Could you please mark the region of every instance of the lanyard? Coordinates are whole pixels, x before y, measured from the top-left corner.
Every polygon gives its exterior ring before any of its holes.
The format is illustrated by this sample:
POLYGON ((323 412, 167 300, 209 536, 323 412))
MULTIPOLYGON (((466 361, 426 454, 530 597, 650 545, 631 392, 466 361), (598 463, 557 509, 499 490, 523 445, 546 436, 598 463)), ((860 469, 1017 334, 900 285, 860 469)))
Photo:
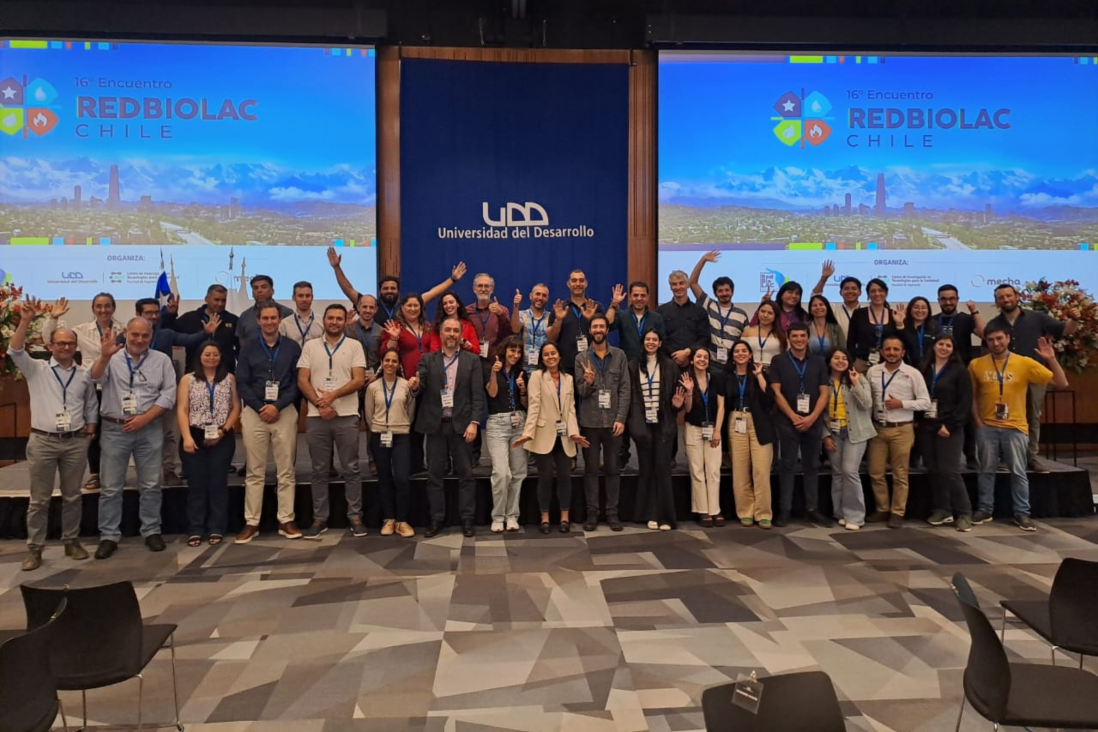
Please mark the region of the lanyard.
POLYGON ((74 379, 76 372, 76 367, 74 365, 67 381, 63 382, 57 372, 58 366, 52 367, 52 372, 62 389, 63 405, 67 407, 67 389, 74 379))
POLYGON ((409 324, 407 328, 417 340, 418 348, 421 355, 423 352, 423 331, 417 332, 413 326, 409 324))
POLYGON ((444 389, 449 390, 449 380, 448 374, 449 370, 459 358, 460 354, 460 349, 447 363, 444 353, 442 357, 444 368, 444 389))
MULTIPOLYGON (((850 322, 852 315, 851 311, 848 310, 844 302, 841 306, 846 317, 848 324, 850 322)), ((856 312, 858 308, 855 308, 856 312)))
POLYGON ((278 358, 281 346, 282 335, 279 335, 276 345, 272 354, 263 337, 260 336, 259 341, 262 348, 269 361, 271 377, 273 380, 275 364, 278 358))
POLYGON ((369 332, 364 328, 361 322, 356 324, 361 335, 360 340, 365 350, 369 351, 372 343, 376 338, 376 331, 379 326, 376 322, 372 324, 369 332))
MULTIPOLYGON (((827 335, 828 337, 827 331, 825 326, 823 335, 819 334, 818 329, 816 335, 818 343, 820 352, 826 351, 827 335)), ((818 327, 813 323, 813 329, 818 327)))
POLYGON ((745 374, 742 378, 737 372, 736 377, 738 382, 739 400, 739 411, 744 411, 746 386, 749 378, 750 378, 750 374, 745 374))
POLYGON ((902 368, 897 368, 890 376, 887 382, 885 380, 885 372, 887 369, 882 370, 881 376, 882 394, 882 403, 887 397, 887 389, 895 378, 900 372, 902 368))
POLYGON ((767 333, 766 339, 762 338, 761 333, 757 334, 757 336, 760 352, 760 357, 765 346, 773 332, 773 327, 770 332, 767 333))
POLYGON ((941 375, 948 367, 948 361, 942 368, 941 370, 933 370, 932 378, 930 388, 930 396, 933 398, 935 394, 936 385, 941 375))
POLYGON ((803 365, 798 365, 797 361, 791 352, 787 352, 787 356, 797 372, 800 384, 799 383, 800 393, 802 394, 806 393, 804 379, 809 361, 807 353, 803 365))
POLYGON ((709 411, 708 407, 709 403, 709 393, 711 382, 707 375, 706 383, 706 387, 704 391, 699 391, 700 396, 701 396, 704 408, 704 420, 708 422, 709 416, 709 411))
POLYGON ((868 308, 870 318, 874 324, 876 335, 876 350, 880 350, 882 344, 883 336, 884 320, 885 316, 883 311, 880 321, 875 315, 872 304, 868 308))
MULTIPOLYGON (((96 326, 100 341, 104 338, 104 333, 101 327, 98 322, 99 321, 94 321, 95 326, 96 326)), ((113 331, 113 320, 111 328, 113 331)))
POLYGON ((390 409, 395 395, 397 383, 394 378, 393 388, 391 392, 387 389, 385 379, 382 377, 382 386, 386 412, 386 426, 388 429, 390 409))
POLYGON ((1008 353, 1001 372, 993 356, 992 359, 994 368, 995 368, 999 384, 999 392, 1000 400, 1003 396, 1004 390, 1004 381, 1010 357, 1010 353, 1008 353))
POLYGON ((631 309, 630 314, 637 328, 638 337, 643 335, 643 327, 647 317, 647 312, 646 310, 645 315, 638 320, 635 313, 631 309))
POLYGON ((721 308, 719 303, 717 303, 716 308, 721 332, 723 333, 726 325, 734 310, 734 305, 730 304, 728 312, 726 314, 721 312, 721 308))
POLYGON ((140 373, 140 369, 142 368, 147 357, 147 351, 145 357, 144 355, 135 367, 133 363, 128 352, 129 351, 123 351, 126 363, 129 370, 129 386, 132 391, 134 384, 134 375, 140 373))
POLYGON ((510 411, 516 411, 516 400, 515 395, 516 377, 513 371, 510 371, 505 375, 508 382, 508 391, 510 411))
POLYGON ((531 336, 533 345, 538 345, 539 325, 543 330, 543 325, 547 317, 547 314, 543 314, 539 319, 534 319, 532 310, 528 311, 531 328, 531 336))
POLYGON ((478 318, 482 324, 483 330, 486 334, 487 326, 488 322, 491 317, 491 311, 488 309, 482 317, 481 312, 479 309, 475 309, 478 318))
POLYGON ((311 313, 310 314, 306 327, 302 329, 301 321, 298 317, 296 311, 293 316, 296 326, 301 336, 303 345, 307 335, 309 333, 315 319, 315 314, 311 313))
POLYGON ((215 396, 217 381, 212 382, 204 382, 209 395, 210 410, 209 408, 210 417, 210 421, 213 422, 214 418, 215 400, 215 396))
POLYGON ((939 315, 940 321, 940 325, 944 328, 953 328, 953 323, 958 314, 954 313, 947 321, 943 313, 939 315))
POLYGON ((333 361, 334 356, 343 344, 347 337, 342 336, 336 345, 334 350, 329 349, 327 338, 324 337, 323 344, 328 357, 328 367, 329 373, 332 371, 334 366, 333 361))
POLYGON ((837 418, 840 392, 840 381, 833 381, 830 385, 832 397, 832 403, 831 414, 832 418, 837 418))
POLYGON ((569 302, 569 306, 572 312, 575 316, 577 320, 581 323, 583 322, 583 309, 572 302, 569 302))
POLYGON ((558 413, 563 420, 562 395, 562 377, 559 371, 557 372, 556 379, 557 383, 556 386, 558 406, 558 413))
POLYGON ((381 307, 385 312, 387 316, 387 319, 391 320, 394 318, 394 314, 396 310, 396 304, 391 308, 386 305, 383 301, 379 299, 378 301, 381 307))
POLYGON ((646 379, 648 384, 648 397, 650 400, 653 396, 655 378, 658 372, 658 361, 656 367, 657 371, 650 374, 648 371, 646 366, 644 373, 646 379))
POLYGON ((916 330, 918 344, 919 358, 920 363, 923 359, 924 353, 925 322, 916 330))

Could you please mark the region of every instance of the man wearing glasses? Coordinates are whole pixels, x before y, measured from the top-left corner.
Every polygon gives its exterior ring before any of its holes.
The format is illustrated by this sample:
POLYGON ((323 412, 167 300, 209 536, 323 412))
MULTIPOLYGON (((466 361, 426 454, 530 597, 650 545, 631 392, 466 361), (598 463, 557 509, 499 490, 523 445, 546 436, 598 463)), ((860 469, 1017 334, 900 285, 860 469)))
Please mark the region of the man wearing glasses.
POLYGON ((31 481, 30 498, 27 514, 28 554, 21 565, 24 572, 40 568, 47 531, 49 505, 53 490, 55 476, 59 471, 62 500, 62 535, 66 555, 77 560, 88 559, 88 554, 78 540, 81 517, 81 487, 89 442, 99 418, 95 388, 86 371, 74 362, 77 340, 75 333, 67 328, 57 328, 52 332, 49 347, 52 357, 48 362, 32 358, 24 349, 26 334, 33 319, 43 309, 39 302, 32 298, 20 304, 20 322, 10 342, 8 353, 27 380, 31 406, 32 425, 26 451, 31 481))

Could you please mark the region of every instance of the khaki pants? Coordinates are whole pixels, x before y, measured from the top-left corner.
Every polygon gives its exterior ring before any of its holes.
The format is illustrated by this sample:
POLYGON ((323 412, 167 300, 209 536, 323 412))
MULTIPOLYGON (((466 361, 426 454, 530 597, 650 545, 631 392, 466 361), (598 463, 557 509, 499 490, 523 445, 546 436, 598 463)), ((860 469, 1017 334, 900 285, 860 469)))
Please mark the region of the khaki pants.
POLYGON ((886 513, 891 512, 903 517, 905 512, 909 486, 908 476, 910 455, 914 442, 914 434, 913 423, 894 427, 877 426, 877 435, 871 439, 868 448, 868 471, 875 497, 877 511, 886 513), (890 509, 888 485, 886 477, 886 464, 891 467, 893 478, 893 489, 890 509))
POLYGON ((722 453, 720 447, 712 447, 710 441, 703 439, 701 427, 685 423, 684 430, 685 451, 688 459, 692 488, 692 511, 703 516, 715 516, 721 513, 720 504, 720 474, 722 453))
POLYGON ((751 413, 734 411, 730 415, 727 432, 732 462, 733 484, 737 515, 740 519, 770 520, 772 516, 771 487, 771 468, 773 460, 773 445, 763 445, 758 442, 751 413), (747 434, 735 433, 736 418, 746 419, 747 434))
POLYGON ((60 490, 62 497, 62 539, 67 542, 78 538, 82 514, 82 501, 81 490, 89 440, 82 435, 62 439, 31 433, 27 443, 26 454, 30 477, 30 497, 27 516, 28 546, 42 546, 46 543, 49 507, 53 492, 55 476, 60 474, 60 490))
POLYGON ((245 406, 241 418, 243 442, 245 447, 247 471, 245 482, 245 520, 248 525, 257 527, 260 523, 269 447, 273 448, 277 479, 278 523, 282 524, 294 521, 294 502, 296 483, 294 464, 297 437, 298 415, 296 407, 292 405, 280 411, 278 422, 267 424, 252 408, 245 406))

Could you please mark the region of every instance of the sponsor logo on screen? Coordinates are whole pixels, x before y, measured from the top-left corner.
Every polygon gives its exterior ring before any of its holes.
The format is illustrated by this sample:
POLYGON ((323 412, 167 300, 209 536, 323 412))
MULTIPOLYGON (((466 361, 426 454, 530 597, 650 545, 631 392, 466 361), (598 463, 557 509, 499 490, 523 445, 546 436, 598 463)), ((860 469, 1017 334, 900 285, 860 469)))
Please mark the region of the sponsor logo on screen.
POLYGON ((550 226, 550 218, 546 208, 539 203, 528 201, 521 203, 509 201, 498 207, 487 201, 481 201, 481 218, 485 225, 479 228, 438 227, 438 239, 524 239, 591 238, 595 236, 595 229, 584 224, 554 228, 550 226))
POLYGON ((43 136, 51 132, 60 120, 55 112, 58 93, 51 83, 39 77, 29 81, 24 77, 20 80, 13 77, 8 77, 0 81, 0 132, 11 136, 22 135, 25 139, 32 133, 37 136, 43 136))
POLYGON ((784 284, 787 280, 786 276, 782 273, 773 269, 768 268, 759 274, 759 291, 764 293, 768 291, 774 292, 784 284))
POLYGON ((980 274, 975 274, 970 281, 971 286, 977 288, 989 287, 994 288, 1004 284, 1013 286, 1017 289, 1022 287, 1024 283, 1019 279, 1007 277, 990 277, 980 274))
POLYGON ((780 96, 772 107, 779 116, 770 118, 778 123, 773 129, 774 134, 779 141, 789 147, 798 145, 803 149, 807 143, 815 147, 827 141, 832 132, 832 126, 828 121, 832 106, 830 100, 820 92, 814 91, 806 95, 802 89, 800 95, 792 91, 788 91, 780 96))

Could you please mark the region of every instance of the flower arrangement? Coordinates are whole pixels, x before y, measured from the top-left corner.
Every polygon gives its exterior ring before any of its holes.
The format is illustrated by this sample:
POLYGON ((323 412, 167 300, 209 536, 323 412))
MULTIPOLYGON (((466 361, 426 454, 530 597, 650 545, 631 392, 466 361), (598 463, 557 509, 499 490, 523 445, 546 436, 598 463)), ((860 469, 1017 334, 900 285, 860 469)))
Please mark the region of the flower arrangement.
MULTIPOLYGON (((21 378, 21 374, 7 354, 8 346, 20 321, 21 316, 19 303, 23 295, 23 288, 7 283, 0 286, 0 377, 10 375, 21 378)), ((48 316, 48 311, 39 313, 32 322, 27 337, 25 348, 32 357, 48 359, 49 355, 42 336, 42 327, 48 316)))
POLYGON ((1060 364, 1065 368, 1080 373, 1095 361, 1098 350, 1098 305, 1090 294, 1079 287, 1079 281, 1067 280, 1051 282, 1042 279, 1036 282, 1027 282, 1020 299, 1035 311, 1042 311, 1061 321, 1074 320, 1080 324, 1075 332, 1057 340, 1054 344, 1060 364))

